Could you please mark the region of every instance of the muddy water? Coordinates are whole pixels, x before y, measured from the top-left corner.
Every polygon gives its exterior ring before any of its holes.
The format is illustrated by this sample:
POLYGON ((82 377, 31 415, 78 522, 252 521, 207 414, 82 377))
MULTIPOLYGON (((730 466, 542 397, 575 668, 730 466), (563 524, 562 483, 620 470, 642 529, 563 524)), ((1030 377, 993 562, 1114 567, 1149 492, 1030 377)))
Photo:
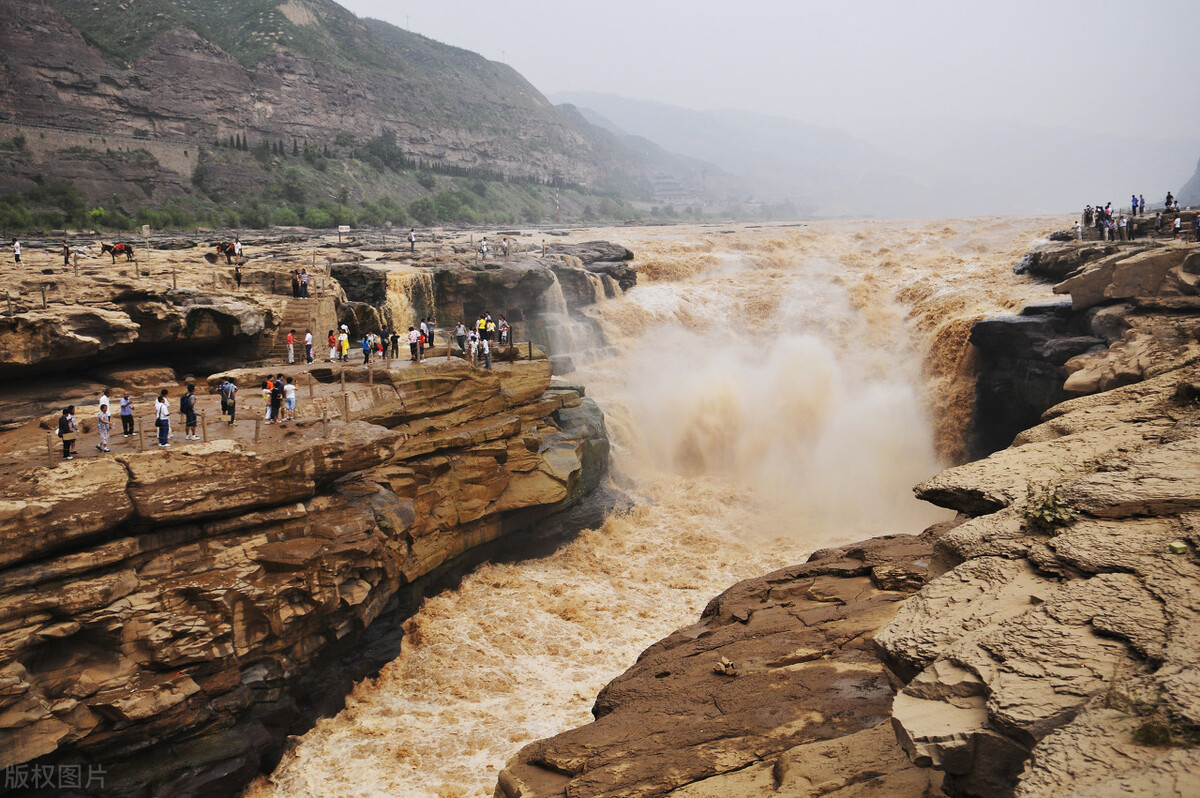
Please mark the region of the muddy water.
POLYGON ((973 320, 1013 308, 1048 291, 1010 273, 1019 256, 1055 226, 1051 219, 981 219, 906 223, 844 222, 757 228, 684 227, 585 231, 574 239, 606 238, 628 244, 638 255, 639 286, 590 310, 614 345, 614 356, 583 366, 575 376, 606 409, 618 478, 640 503, 543 560, 484 566, 466 578, 458 590, 431 598, 408 624, 403 653, 374 680, 358 684, 341 714, 322 721, 291 750, 275 773, 250 788, 251 796, 491 796, 498 768, 523 744, 589 721, 594 695, 649 644, 694 619, 711 597, 736 581, 802 560, 814 548, 886 532, 914 532, 944 516, 912 499, 911 485, 962 456, 961 437, 969 414, 971 364, 965 337, 973 320))

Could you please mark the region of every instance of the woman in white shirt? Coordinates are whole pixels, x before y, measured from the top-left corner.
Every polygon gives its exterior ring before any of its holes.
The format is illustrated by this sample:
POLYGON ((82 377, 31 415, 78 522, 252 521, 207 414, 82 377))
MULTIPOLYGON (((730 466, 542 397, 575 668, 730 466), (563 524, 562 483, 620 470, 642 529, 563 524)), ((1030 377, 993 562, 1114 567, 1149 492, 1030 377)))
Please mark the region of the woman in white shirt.
POLYGON ((170 428, 170 409, 169 402, 167 398, 167 390, 165 388, 157 398, 155 412, 156 414, 155 423, 158 429, 158 444, 160 448, 165 448, 170 446, 168 439, 170 428))

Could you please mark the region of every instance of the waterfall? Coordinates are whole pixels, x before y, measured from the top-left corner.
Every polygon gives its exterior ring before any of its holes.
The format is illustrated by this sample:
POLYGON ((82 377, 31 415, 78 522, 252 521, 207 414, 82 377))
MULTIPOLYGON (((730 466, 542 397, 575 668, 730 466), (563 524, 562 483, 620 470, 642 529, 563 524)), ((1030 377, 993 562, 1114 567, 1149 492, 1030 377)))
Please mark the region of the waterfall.
MULTIPOLYGON (((956 456, 953 442, 973 393, 966 336, 971 320, 1004 312, 1046 291, 1009 268, 1055 221, 1004 218, 915 222, 826 222, 799 229, 743 228, 725 237, 683 226, 605 232, 639 252, 639 283, 631 291, 587 310, 610 347, 606 356, 580 363, 578 379, 604 409, 614 446, 614 467, 640 503, 546 557, 519 563, 491 563, 464 577, 458 588, 430 598, 408 624, 401 657, 355 688, 345 711, 306 734, 271 777, 250 791, 251 796, 388 795, 490 795, 504 762, 527 742, 588 722, 597 691, 628 667, 650 643, 695 620, 710 598, 737 581, 803 560, 812 549, 882 533, 917 531, 942 514, 913 500, 910 486, 956 456)), ((539 317, 565 313, 561 286, 549 288, 539 317)))
POLYGON ((387 293, 386 304, 381 309, 384 320, 392 330, 405 330, 411 325, 416 326, 420 319, 435 314, 435 302, 433 278, 431 272, 426 269, 405 269, 387 272, 387 293))

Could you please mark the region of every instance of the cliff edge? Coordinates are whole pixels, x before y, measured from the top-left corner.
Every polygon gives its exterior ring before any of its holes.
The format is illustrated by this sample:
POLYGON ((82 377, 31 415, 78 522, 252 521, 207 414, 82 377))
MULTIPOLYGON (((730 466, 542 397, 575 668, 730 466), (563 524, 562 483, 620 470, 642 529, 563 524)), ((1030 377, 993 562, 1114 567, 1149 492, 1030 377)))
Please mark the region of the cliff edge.
POLYGON ((1046 410, 1040 423, 988 458, 947 470, 917 487, 919 497, 958 511, 957 521, 916 538, 888 537, 813 555, 812 562, 739 584, 712 602, 699 622, 653 646, 597 698, 592 724, 523 748, 499 777, 497 797, 636 795, 839 795, 1064 796, 1193 795, 1200 762, 1200 678, 1195 644, 1200 596, 1200 497, 1200 345, 1200 249, 1173 243, 1124 247, 1075 258, 1087 244, 1066 244, 1052 260, 1076 261, 1053 290, 1070 296, 1070 307, 1029 340, 1026 355, 1060 369, 1070 399, 1046 410))

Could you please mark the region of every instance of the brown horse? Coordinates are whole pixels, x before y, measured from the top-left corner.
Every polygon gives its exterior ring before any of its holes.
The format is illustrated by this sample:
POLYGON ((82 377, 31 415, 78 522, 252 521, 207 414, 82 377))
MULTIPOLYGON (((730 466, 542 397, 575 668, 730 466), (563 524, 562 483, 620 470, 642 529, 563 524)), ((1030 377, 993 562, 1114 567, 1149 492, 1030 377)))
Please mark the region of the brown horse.
POLYGON ((113 244, 103 244, 101 248, 101 253, 107 253, 111 255, 113 264, 115 265, 117 255, 124 254, 128 263, 133 260, 134 252, 134 248, 130 244, 122 242, 117 242, 113 244))

